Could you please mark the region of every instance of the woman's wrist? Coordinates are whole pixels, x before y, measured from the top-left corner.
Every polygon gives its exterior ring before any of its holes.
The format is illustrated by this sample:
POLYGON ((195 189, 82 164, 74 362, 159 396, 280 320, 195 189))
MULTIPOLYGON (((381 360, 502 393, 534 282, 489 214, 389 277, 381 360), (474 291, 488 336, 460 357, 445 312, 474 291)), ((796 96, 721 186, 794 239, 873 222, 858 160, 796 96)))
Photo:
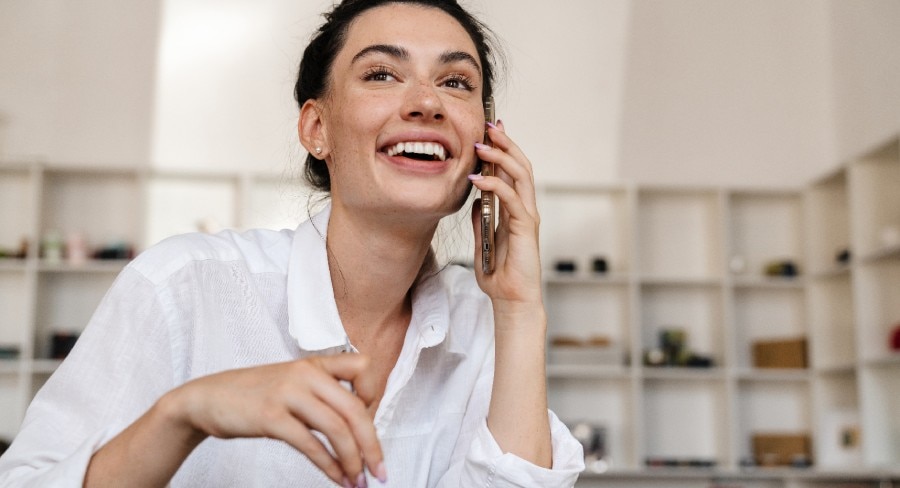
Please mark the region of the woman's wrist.
POLYGON ((189 398, 189 393, 183 387, 174 389, 162 396, 156 404, 152 407, 151 412, 166 429, 173 434, 173 438, 193 448, 207 438, 208 434, 194 426, 191 416, 192 404, 189 398))

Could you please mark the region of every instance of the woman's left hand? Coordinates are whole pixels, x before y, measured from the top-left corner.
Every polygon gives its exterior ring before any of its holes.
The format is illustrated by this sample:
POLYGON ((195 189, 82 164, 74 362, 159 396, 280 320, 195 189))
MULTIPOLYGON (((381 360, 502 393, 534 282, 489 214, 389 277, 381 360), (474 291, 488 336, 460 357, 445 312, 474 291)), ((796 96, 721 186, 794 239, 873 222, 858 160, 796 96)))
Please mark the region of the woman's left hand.
MULTIPOLYGON (((500 201, 499 222, 495 237, 495 271, 491 274, 484 274, 480 266, 476 266, 476 275, 479 285, 492 299, 495 310, 513 312, 542 307, 541 286, 541 268, 539 252, 539 229, 540 219, 537 208, 532 165, 520 148, 507 136, 502 122, 498 122, 496 126, 487 128, 494 147, 476 144, 476 154, 482 160, 496 165, 495 176, 485 177, 478 175, 469 176, 473 183, 480 191, 493 191, 500 201)), ((475 203, 472 214, 476 246, 475 263, 481 263, 481 249, 480 202, 475 203)))

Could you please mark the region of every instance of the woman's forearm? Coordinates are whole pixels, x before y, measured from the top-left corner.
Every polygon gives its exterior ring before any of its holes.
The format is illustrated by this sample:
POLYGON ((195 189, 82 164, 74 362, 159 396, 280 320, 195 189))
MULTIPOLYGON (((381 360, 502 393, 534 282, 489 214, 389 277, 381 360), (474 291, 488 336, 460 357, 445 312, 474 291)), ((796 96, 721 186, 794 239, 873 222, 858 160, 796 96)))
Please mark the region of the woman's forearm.
POLYGON ((195 447, 207 437, 203 434, 197 432, 178 415, 177 400, 170 394, 165 396, 147 412, 93 455, 88 467, 84 483, 85 487, 127 486, 132 487, 159 487, 167 485, 182 464, 195 447))
POLYGON ((541 304, 530 306, 495 307, 495 332, 496 338, 494 382, 487 423, 492 434, 503 452, 511 453, 542 467, 550 468, 552 463, 552 448, 547 406, 545 355, 546 314, 541 304))

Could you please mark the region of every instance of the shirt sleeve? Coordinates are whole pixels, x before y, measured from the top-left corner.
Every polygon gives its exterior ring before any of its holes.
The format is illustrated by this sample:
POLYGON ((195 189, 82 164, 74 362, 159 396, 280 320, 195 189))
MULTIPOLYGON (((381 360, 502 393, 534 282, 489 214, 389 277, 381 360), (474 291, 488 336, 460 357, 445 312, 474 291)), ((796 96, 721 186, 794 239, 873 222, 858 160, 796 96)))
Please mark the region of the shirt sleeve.
POLYGON ((92 454, 141 415, 165 392, 173 387, 172 349, 163 309, 156 297, 154 287, 138 272, 127 267, 119 276, 100 304, 72 351, 35 397, 28 409, 22 427, 11 446, 0 459, 0 486, 81 487, 92 454))
POLYGON ((585 468, 582 445, 573 437, 568 429, 556 416, 553 412, 548 410, 551 431, 552 451, 552 469, 543 468, 510 453, 503 453, 487 426, 486 418, 479 426, 466 458, 459 486, 510 487, 573 487, 579 474, 585 468))

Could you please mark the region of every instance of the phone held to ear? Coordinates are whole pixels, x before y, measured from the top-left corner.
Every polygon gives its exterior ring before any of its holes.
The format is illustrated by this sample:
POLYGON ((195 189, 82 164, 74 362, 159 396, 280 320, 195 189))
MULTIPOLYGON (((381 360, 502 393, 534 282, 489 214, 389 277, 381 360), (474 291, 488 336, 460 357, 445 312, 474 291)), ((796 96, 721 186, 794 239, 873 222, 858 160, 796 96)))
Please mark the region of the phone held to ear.
MULTIPOLYGON (((485 275, 493 273, 495 265, 495 220, 499 206, 495 201, 494 193, 489 191, 481 191, 481 202, 482 270, 485 275)), ((492 124, 496 122, 494 101, 492 95, 484 101, 485 121, 492 124)), ((494 176, 494 164, 482 160, 481 165, 483 176, 494 176)), ((484 134, 484 145, 493 146, 486 126, 484 134)))

